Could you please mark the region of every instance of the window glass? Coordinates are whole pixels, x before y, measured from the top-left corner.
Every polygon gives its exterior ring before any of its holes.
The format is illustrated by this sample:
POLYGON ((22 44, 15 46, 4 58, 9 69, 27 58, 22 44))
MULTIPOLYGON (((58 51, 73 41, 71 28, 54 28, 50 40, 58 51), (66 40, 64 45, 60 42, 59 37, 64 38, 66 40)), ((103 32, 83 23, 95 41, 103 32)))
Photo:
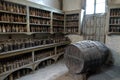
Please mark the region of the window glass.
POLYGON ((105 3, 105 0, 96 0, 96 3, 105 3))
POLYGON ((94 0, 87 0, 86 3, 86 14, 94 14, 94 0))
POLYGON ((105 3, 98 3, 100 4, 96 4, 96 13, 105 13, 105 3))
POLYGON ((106 3, 105 5, 106 1, 107 0, 96 0, 96 7, 95 4, 95 0, 87 0, 86 3, 86 14, 94 14, 94 7, 96 9, 95 12, 96 13, 105 13, 105 11, 106 5, 105 7, 106 3))

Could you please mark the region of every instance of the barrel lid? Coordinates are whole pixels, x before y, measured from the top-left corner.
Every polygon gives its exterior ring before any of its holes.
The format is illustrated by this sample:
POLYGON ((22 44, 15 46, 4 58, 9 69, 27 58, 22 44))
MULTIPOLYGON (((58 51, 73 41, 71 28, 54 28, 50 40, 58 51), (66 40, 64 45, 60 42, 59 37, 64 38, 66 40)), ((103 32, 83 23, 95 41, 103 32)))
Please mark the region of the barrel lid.
POLYGON ((66 65, 68 68, 70 73, 77 74, 78 74, 83 70, 84 66, 84 61, 81 59, 77 58, 73 56, 67 56, 65 57, 66 61, 66 65))

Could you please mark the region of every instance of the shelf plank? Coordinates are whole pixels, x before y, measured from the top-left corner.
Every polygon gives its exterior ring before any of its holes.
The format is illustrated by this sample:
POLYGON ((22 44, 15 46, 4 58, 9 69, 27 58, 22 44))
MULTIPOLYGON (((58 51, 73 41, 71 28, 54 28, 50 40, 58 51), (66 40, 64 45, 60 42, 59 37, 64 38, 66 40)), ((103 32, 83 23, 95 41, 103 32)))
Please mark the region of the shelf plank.
POLYGON ((64 25, 53 25, 53 27, 63 27, 64 29, 64 25))
POLYGON ((70 19, 72 20, 68 19, 70 20, 66 20, 67 22, 72 21, 79 21, 79 19, 70 19))
POLYGON ((9 24, 21 24, 26 25, 28 23, 20 22, 12 22, 4 21, 0 21, 0 23, 4 24, 2 23, 9 24))
POLYGON ((26 16, 27 14, 20 13, 12 12, 8 11, 0 10, 1 13, 13 14, 26 16))
POLYGON ((119 18, 120 16, 110 16, 110 18, 119 18))
POLYGON ((30 15, 30 17, 38 18, 45 19, 52 19, 50 17, 46 17, 33 15, 30 15))
POLYGON ((42 26, 50 26, 50 23, 49 25, 47 24, 40 24, 30 23, 30 25, 42 26))
POLYGON ((27 34, 27 32, 0 32, 0 34, 27 34))
POLYGON ((35 34, 50 34, 50 32, 0 32, 0 34, 24 34, 28 35, 35 34))
POLYGON ((54 21, 63 21, 65 20, 61 19, 53 18, 54 21))
POLYGON ((35 61, 35 63, 41 62, 52 58, 56 56, 57 55, 52 55, 54 56, 50 56, 39 60, 35 61))
POLYGON ((120 32, 108 32, 108 35, 120 35, 120 32))
MULTIPOLYGON (((18 68, 13 69, 2 73, 1 72, 0 76, 4 76, 5 75, 16 71, 27 67, 32 66, 32 65, 42 61, 44 61, 51 58, 60 56, 61 55, 65 53, 61 53, 59 54, 58 54, 44 58, 30 63, 22 66, 18 68)), ((54 45, 54 47, 57 46, 65 45, 71 42, 65 41, 67 42, 56 43, 47 45, 43 45, 43 46, 47 46, 54 45)), ((40 47, 39 45, 38 47, 40 47)), ((50 48, 49 46, 48 48, 50 48)), ((42 46, 41 45, 41 47, 42 47, 42 46)), ((30 48, 29 47, 29 49, 30 49, 30 48)))
POLYGON ((58 46, 69 44, 68 41, 64 41, 66 42, 57 43, 47 44, 38 46, 32 47, 21 49, 10 51, 0 53, 0 58, 3 58, 7 56, 9 57, 10 56, 17 55, 29 52, 34 51, 40 50, 53 47, 58 46))
POLYGON ((33 65, 33 63, 29 63, 31 64, 27 64, 22 66, 18 68, 12 69, 12 70, 1 73, 0 76, 4 76, 5 75, 16 71, 22 69, 33 65))
POLYGON ((74 25, 72 26, 67 26, 64 28, 72 28, 70 27, 74 28, 78 28, 80 26, 76 25, 78 26, 74 25))
POLYGON ((116 26, 120 26, 120 24, 108 24, 111 25, 116 26))

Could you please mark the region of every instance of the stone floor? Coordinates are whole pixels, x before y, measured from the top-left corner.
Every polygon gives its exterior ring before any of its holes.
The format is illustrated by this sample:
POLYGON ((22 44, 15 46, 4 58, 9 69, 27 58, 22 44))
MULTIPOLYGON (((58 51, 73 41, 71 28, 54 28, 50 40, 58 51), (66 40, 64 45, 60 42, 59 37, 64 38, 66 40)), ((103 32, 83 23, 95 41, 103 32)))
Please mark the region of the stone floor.
MULTIPOLYGON (((38 70, 39 71, 36 71, 33 73, 23 77, 17 80, 75 80, 72 75, 68 73, 68 70, 65 65, 63 61, 61 61, 59 62, 54 64, 38 70)), ((96 74, 94 74, 87 78, 89 79, 86 80, 120 80, 120 67, 114 66, 113 67, 102 69, 102 71, 96 74)), ((83 79, 78 79, 81 80, 83 79)))
POLYGON ((67 71, 68 73, 68 70, 65 65, 63 61, 60 61, 56 63, 46 67, 38 70, 33 73, 26 76, 22 77, 19 79, 16 80, 54 80, 58 77, 66 73, 67 71))
MULTIPOLYGON (((90 76, 89 76, 87 80, 120 80, 120 67, 116 66, 112 66, 114 67, 107 68, 103 68, 102 71, 97 73, 98 74, 93 74, 90 76)), ((72 79, 74 78, 68 73, 65 74, 57 78, 56 80, 74 80, 76 79, 72 79)), ((83 80, 79 78, 79 79, 76 80, 83 80)))

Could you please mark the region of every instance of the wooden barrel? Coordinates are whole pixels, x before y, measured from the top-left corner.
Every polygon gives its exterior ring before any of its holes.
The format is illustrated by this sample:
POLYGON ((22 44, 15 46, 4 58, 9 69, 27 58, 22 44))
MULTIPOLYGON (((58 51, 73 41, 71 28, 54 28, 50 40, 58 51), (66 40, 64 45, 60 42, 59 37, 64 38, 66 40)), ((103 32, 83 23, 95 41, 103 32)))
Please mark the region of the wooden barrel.
POLYGON ((102 66, 106 61, 109 53, 109 50, 104 44, 97 41, 89 41, 88 40, 84 41, 78 42, 74 44, 70 44, 66 49, 65 56, 65 61, 66 65, 71 73, 79 74, 81 73, 85 73, 92 70, 97 69, 97 68, 102 66))

